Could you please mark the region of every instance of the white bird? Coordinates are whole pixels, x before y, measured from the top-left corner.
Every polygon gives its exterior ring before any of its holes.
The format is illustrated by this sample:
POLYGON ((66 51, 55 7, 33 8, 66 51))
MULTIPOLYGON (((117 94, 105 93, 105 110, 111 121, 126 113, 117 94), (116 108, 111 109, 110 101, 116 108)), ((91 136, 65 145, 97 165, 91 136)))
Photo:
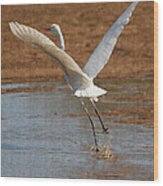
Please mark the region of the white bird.
MULTIPOLYGON (((10 28, 14 35, 25 42, 29 43, 38 48, 39 48, 46 53, 53 59, 58 62, 58 63, 64 72, 65 78, 68 84, 72 90, 75 96, 82 98, 88 98, 91 102, 99 119, 101 125, 104 132, 108 134, 108 129, 104 125, 99 112, 95 104, 95 101, 98 101, 98 97, 103 95, 107 93, 107 91, 95 85, 93 81, 94 79, 99 73, 107 63, 112 53, 118 39, 123 30, 125 25, 129 24, 129 20, 138 2, 132 2, 129 6, 124 12, 116 21, 107 32, 88 60, 88 61, 82 70, 79 66, 70 55, 69 55, 64 51, 65 47, 64 43, 64 39, 59 25, 53 24, 49 29, 59 38, 60 42, 60 48, 56 46, 54 42, 52 41, 46 36, 40 32, 35 29, 25 25, 14 22, 9 23, 10 28)), ((95 143, 96 151, 99 151, 96 136, 94 124, 87 109, 83 100, 81 102, 84 109, 90 121, 92 127, 94 138, 95 143)))

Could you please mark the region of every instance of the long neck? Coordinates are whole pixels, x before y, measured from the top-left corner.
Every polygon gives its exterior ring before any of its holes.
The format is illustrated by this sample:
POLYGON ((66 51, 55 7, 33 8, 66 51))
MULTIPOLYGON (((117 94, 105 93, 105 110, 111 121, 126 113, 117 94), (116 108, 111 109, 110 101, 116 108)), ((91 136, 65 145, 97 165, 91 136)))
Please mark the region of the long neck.
POLYGON ((65 50, 65 45, 63 36, 61 32, 60 31, 58 36, 60 41, 60 48, 63 50, 65 50))

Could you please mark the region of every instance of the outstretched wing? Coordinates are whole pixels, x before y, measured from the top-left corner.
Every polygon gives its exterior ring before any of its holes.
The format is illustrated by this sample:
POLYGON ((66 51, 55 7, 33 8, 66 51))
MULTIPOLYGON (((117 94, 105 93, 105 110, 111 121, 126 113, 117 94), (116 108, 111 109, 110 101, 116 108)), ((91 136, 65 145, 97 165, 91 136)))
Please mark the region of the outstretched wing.
POLYGON ((84 65, 83 72, 84 72, 92 79, 96 77, 98 73, 102 70, 104 66, 108 61, 116 44, 118 38, 122 32, 124 28, 124 26, 128 24, 129 23, 129 19, 131 16, 138 2, 134 2, 129 5, 129 6, 125 11, 117 20, 103 37, 100 43, 96 48, 93 53, 88 60, 88 61, 85 66, 84 65))
POLYGON ((73 89, 76 89, 85 86, 89 86, 90 80, 87 75, 83 72, 76 62, 65 52, 57 47, 49 38, 40 32, 35 29, 28 26, 23 25, 16 22, 10 22, 9 24, 10 28, 14 35, 25 42, 29 43, 35 46, 36 46, 42 50, 56 60, 60 65, 64 71, 67 80, 73 89))

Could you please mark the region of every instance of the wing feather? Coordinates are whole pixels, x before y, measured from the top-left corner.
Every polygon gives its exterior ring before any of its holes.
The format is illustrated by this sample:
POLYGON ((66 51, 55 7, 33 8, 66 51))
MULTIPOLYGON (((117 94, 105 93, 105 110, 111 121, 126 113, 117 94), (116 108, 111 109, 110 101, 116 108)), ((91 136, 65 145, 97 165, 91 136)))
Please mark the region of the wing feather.
POLYGON ((97 75, 103 68, 108 61, 116 44, 118 39, 124 28, 124 26, 128 24, 129 23, 129 19, 131 16, 138 2, 134 2, 129 5, 129 6, 125 11, 117 20, 108 31, 104 36, 99 44, 94 51, 92 55, 91 55, 83 69, 83 73, 84 72, 92 79, 94 79, 97 75))
POLYGON ((49 38, 40 32, 35 29, 25 25, 17 23, 18 22, 10 22, 9 24, 10 28, 14 35, 25 42, 29 43, 35 46, 36 46, 42 50, 57 61, 59 61, 58 62, 64 71, 66 78, 71 87, 75 90, 78 88, 85 87, 89 86, 90 81, 91 81, 89 77, 84 73, 78 65, 72 58, 71 56, 70 56, 65 52, 57 47, 49 38))

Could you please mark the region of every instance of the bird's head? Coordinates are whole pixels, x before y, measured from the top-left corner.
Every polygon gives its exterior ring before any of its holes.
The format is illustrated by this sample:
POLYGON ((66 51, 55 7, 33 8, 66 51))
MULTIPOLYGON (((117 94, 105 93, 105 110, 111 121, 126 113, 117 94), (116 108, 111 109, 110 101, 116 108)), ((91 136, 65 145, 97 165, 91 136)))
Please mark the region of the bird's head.
POLYGON ((65 45, 63 35, 61 31, 60 26, 56 24, 52 24, 48 30, 52 32, 60 41, 60 48, 63 50, 65 50, 65 45))
POLYGON ((55 34, 57 37, 61 31, 60 26, 56 24, 52 24, 48 30, 55 34))

